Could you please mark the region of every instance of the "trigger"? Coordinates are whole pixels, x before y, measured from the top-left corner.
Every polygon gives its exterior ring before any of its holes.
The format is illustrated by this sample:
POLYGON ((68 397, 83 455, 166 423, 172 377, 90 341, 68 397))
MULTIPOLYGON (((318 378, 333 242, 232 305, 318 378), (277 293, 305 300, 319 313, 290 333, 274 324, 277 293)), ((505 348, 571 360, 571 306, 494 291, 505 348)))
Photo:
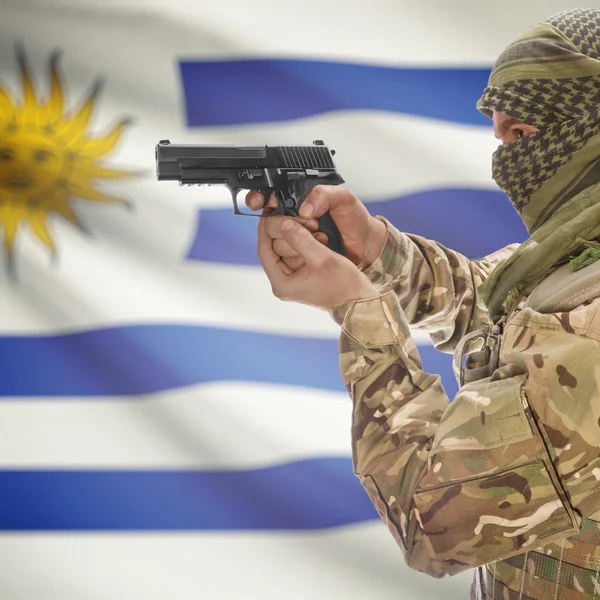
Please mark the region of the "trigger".
POLYGON ((281 204, 280 197, 276 189, 272 188, 266 188, 258 191, 262 194, 264 201, 264 206, 273 209, 270 214, 275 215, 279 215, 284 214, 284 208, 281 204), (274 195, 275 201, 273 204, 270 200, 272 194, 274 195))
POLYGON ((263 197, 264 206, 268 205, 269 198, 271 191, 268 187, 267 189, 262 189, 258 190, 259 192, 263 197))

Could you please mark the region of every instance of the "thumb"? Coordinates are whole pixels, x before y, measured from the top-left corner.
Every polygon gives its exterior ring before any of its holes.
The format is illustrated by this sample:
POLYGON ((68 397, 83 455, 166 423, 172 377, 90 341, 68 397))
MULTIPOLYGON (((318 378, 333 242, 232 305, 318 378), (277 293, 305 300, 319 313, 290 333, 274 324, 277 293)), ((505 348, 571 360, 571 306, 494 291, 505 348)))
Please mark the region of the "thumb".
POLYGON ((294 250, 308 263, 321 259, 325 253, 330 252, 319 241, 314 238, 312 234, 308 229, 291 219, 284 219, 281 225, 281 230, 283 237, 293 250, 294 250))
POLYGON ((330 185, 322 184, 314 187, 300 207, 299 211, 299 215, 306 218, 317 218, 328 212, 334 213, 338 210, 346 211, 354 205, 357 200, 353 193, 345 187, 340 185, 330 185))

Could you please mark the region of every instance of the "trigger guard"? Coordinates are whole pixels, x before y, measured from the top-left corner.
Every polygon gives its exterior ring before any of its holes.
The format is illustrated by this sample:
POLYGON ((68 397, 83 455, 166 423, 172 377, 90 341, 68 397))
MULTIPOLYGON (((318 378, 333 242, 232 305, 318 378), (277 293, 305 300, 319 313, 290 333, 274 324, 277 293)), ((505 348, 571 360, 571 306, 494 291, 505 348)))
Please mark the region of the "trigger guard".
POLYGON ((229 188, 231 193, 234 209, 234 214, 237 215, 244 215, 244 214, 239 208, 237 201, 237 197, 238 193, 244 188, 229 188))

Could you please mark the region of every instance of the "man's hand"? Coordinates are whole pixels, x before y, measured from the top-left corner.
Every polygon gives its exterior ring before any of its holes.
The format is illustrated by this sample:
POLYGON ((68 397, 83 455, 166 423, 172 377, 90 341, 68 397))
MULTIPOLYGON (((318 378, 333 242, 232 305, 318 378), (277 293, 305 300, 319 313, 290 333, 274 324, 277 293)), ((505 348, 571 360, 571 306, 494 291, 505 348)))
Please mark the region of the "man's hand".
POLYGON ((267 225, 275 217, 268 219, 260 219, 258 231, 258 256, 271 283, 274 295, 282 300, 290 300, 328 310, 341 303, 352 300, 375 298, 379 294, 366 275, 347 259, 322 245, 313 237, 309 230, 287 216, 282 219, 280 227, 282 238, 304 263, 294 272, 274 250, 274 239, 267 233, 267 225))
MULTIPOLYGON (((327 244, 327 235, 317 232, 318 226, 317 218, 329 211, 342 236, 345 256, 361 269, 368 267, 378 258, 387 237, 387 230, 384 223, 371 216, 366 208, 350 190, 340 185, 319 185, 312 190, 300 208, 298 221, 302 223, 321 244, 327 244)), ((304 264, 302 258, 287 242, 282 235, 281 228, 284 217, 270 217, 267 221, 267 234, 274 239, 273 249, 290 269, 295 270, 304 264)), ((246 195, 246 204, 253 210, 259 210, 264 204, 262 195, 258 192, 252 191, 246 195)), ((275 198, 271 196, 266 207, 277 207, 275 198)))

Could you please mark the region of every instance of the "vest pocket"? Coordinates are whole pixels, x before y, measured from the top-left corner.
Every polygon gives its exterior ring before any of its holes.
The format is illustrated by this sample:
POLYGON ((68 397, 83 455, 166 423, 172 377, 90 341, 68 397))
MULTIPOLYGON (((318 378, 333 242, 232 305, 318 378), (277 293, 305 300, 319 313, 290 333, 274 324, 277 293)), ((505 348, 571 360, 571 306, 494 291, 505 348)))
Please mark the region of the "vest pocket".
POLYGON ((577 531, 575 519, 562 500, 542 459, 535 461, 494 474, 458 481, 419 491, 415 496, 415 510, 433 560, 445 562, 445 571, 451 574, 523 552, 571 535, 577 531))
POLYGON ((424 541, 433 561, 443 563, 443 570, 451 574, 523 552, 571 535, 578 530, 578 524, 552 465, 551 459, 522 389, 526 376, 521 375, 511 378, 492 382, 484 380, 463 387, 444 416, 433 442, 427 472, 421 480, 414 498, 415 513, 424 536, 424 541))

